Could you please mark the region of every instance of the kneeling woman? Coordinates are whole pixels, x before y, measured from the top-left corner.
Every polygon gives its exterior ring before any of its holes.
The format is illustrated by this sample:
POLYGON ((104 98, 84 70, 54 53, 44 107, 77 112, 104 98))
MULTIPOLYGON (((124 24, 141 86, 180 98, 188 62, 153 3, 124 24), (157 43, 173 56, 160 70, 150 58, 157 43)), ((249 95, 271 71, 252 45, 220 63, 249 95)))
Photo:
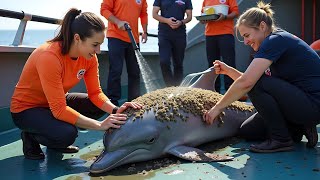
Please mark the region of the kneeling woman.
POLYGON ((81 13, 81 11, 76 9, 70 9, 63 19, 60 31, 56 37, 34 50, 28 59, 24 67, 18 83, 17 84, 11 102, 11 112, 14 123, 22 130, 21 136, 23 143, 23 152, 26 158, 31 159, 43 159, 45 156, 40 148, 39 144, 43 145, 61 152, 78 152, 78 148, 70 145, 74 143, 78 132, 76 126, 82 128, 105 131, 110 128, 118 128, 125 123, 126 115, 120 113, 124 111, 127 107, 142 108, 141 104, 126 102, 119 108, 112 104, 102 91, 100 86, 98 70, 98 61, 96 53, 100 53, 100 46, 103 42, 105 38, 105 26, 102 20, 95 14, 88 12, 81 13), (83 77, 88 93, 67 93, 70 89, 80 82, 83 77), (101 121, 94 120, 103 116, 107 112, 111 114, 105 119, 101 121))
POLYGON ((244 43, 252 47, 256 52, 254 58, 245 72, 242 73, 231 67, 219 61, 214 61, 214 67, 217 74, 225 74, 235 80, 231 87, 217 104, 204 114, 204 119, 211 124, 216 117, 222 112, 224 108, 247 93, 258 112, 258 114, 245 122, 241 128, 239 133, 247 133, 246 137, 251 138, 256 131, 263 132, 254 126, 250 130, 250 124, 260 124, 254 121, 261 121, 265 125, 268 139, 262 143, 257 145, 251 145, 250 150, 254 152, 272 152, 293 150, 293 141, 300 142, 304 134, 308 140, 307 147, 314 147, 318 141, 318 136, 316 126, 320 120, 320 57, 306 43, 297 37, 283 30, 275 28, 273 20, 273 12, 270 8, 270 5, 260 2, 257 7, 252 8, 243 13, 238 20, 236 26, 240 34, 244 39, 244 43))

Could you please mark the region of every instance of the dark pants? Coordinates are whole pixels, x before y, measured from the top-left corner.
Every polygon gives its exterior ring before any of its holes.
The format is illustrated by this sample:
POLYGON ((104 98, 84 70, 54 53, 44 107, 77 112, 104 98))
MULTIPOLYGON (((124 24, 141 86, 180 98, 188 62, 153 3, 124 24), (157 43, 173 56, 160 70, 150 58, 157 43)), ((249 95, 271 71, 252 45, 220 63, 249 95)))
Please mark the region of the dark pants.
POLYGON ((168 86, 179 86, 183 78, 183 63, 186 45, 186 38, 185 36, 179 37, 169 37, 159 36, 158 39, 159 41, 158 46, 159 44, 160 65, 164 81, 167 87, 168 86), (172 73, 171 66, 171 59, 172 57, 173 67, 173 71, 172 73))
MULTIPOLYGON (((235 43, 234 36, 230 34, 225 34, 227 35, 206 36, 206 51, 207 55, 208 67, 212 67, 215 60, 221 60, 228 65, 235 68, 235 43)), ((229 90, 228 89, 233 82, 233 81, 230 77, 226 76, 224 76, 224 84, 225 90, 229 90)), ((215 88, 218 93, 221 89, 220 76, 219 74, 217 81, 215 83, 215 88)))
MULTIPOLYGON (((28 109, 18 113, 11 113, 12 115, 13 121, 17 127, 23 131, 31 133, 37 141, 41 144, 46 146, 50 148, 64 148, 74 143, 78 133, 76 126, 60 120, 56 119, 49 108, 39 107, 28 109)), ((99 118, 105 114, 105 112, 96 107, 88 98, 88 95, 84 93, 69 93, 66 97, 67 105, 84 115, 91 118, 95 119, 99 118)))
POLYGON ((247 137, 251 135, 257 137, 263 137, 264 135, 270 138, 282 141, 288 140, 290 137, 289 132, 291 128, 310 126, 314 126, 320 122, 320 116, 319 107, 312 101, 312 97, 308 96, 304 91, 293 85, 283 80, 273 77, 263 75, 253 88, 248 94, 259 115, 254 116, 245 121, 240 129, 240 134, 247 136, 247 137))
POLYGON ((123 66, 124 60, 126 63, 128 78, 128 102, 140 96, 140 70, 135 54, 132 44, 115 38, 108 38, 109 60, 110 65, 109 70, 108 82, 107 87, 107 95, 110 99, 112 103, 118 106, 119 104, 118 100, 122 99, 121 98, 121 77, 123 66))

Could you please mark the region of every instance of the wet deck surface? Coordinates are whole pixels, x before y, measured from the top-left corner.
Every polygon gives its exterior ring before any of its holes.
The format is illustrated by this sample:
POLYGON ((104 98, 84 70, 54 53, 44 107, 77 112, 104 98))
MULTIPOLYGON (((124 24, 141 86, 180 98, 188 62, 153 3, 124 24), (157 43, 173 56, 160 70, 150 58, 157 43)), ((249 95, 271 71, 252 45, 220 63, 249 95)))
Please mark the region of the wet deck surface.
MULTIPOLYGON (((0 179, 12 179, 16 180, 25 179, 67 179, 71 180, 90 179, 108 179, 123 180, 128 179, 132 180, 139 179, 171 179, 175 180, 180 179, 189 180, 220 179, 257 179, 261 180, 268 179, 297 179, 320 180, 320 143, 313 149, 309 149, 305 148, 305 137, 302 142, 295 145, 295 151, 269 154, 259 154, 248 152, 247 147, 252 143, 234 138, 227 139, 222 141, 212 142, 202 146, 200 148, 208 151, 231 155, 236 158, 232 161, 227 162, 197 163, 182 160, 171 156, 164 158, 121 166, 104 174, 94 175, 89 174, 89 167, 97 155, 99 155, 103 147, 102 138, 104 132, 84 131, 80 131, 75 145, 79 146, 81 149, 77 154, 61 154, 51 150, 47 150, 44 146, 42 149, 46 155, 46 160, 29 160, 24 158, 22 151, 22 143, 20 139, 20 131, 16 130, 5 134, 1 134, 0 146, 0 179)), ((320 126, 318 126, 318 132, 320 132, 320 126)))

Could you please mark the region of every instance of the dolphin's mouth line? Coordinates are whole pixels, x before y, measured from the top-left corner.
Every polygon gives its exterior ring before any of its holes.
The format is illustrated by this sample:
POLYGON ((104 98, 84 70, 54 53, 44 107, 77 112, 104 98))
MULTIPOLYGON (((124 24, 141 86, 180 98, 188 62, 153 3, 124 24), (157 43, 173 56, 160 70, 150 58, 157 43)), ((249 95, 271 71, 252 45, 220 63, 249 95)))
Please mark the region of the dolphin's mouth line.
MULTIPOLYGON (((143 150, 150 151, 147 149, 143 148, 139 148, 134 150, 133 150, 129 153, 120 159, 116 162, 112 164, 112 165, 105 169, 107 169, 107 170, 111 169, 115 166, 118 166, 116 165, 123 161, 128 157, 138 150, 143 150)), ((110 153, 112 153, 111 151, 110 153)))

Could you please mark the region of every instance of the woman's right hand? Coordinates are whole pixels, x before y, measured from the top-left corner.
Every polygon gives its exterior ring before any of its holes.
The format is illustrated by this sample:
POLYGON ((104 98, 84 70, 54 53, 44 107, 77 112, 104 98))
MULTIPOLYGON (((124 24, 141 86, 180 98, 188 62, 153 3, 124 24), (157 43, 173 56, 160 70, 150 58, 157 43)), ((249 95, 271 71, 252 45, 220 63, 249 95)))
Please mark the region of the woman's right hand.
POLYGON ((113 128, 117 129, 121 127, 121 125, 125 124, 126 120, 127 120, 127 116, 126 114, 122 114, 118 113, 119 114, 110 114, 106 119, 101 122, 100 128, 102 128, 99 130, 108 130, 109 128, 113 128))
POLYGON ((216 74, 225 74, 227 75, 228 73, 229 68, 230 70, 230 66, 226 65, 225 63, 218 60, 215 60, 213 63, 213 67, 215 71, 216 74))
POLYGON ((130 24, 128 22, 124 21, 120 21, 117 23, 117 27, 120 29, 125 31, 126 30, 124 25, 126 24, 130 24))

